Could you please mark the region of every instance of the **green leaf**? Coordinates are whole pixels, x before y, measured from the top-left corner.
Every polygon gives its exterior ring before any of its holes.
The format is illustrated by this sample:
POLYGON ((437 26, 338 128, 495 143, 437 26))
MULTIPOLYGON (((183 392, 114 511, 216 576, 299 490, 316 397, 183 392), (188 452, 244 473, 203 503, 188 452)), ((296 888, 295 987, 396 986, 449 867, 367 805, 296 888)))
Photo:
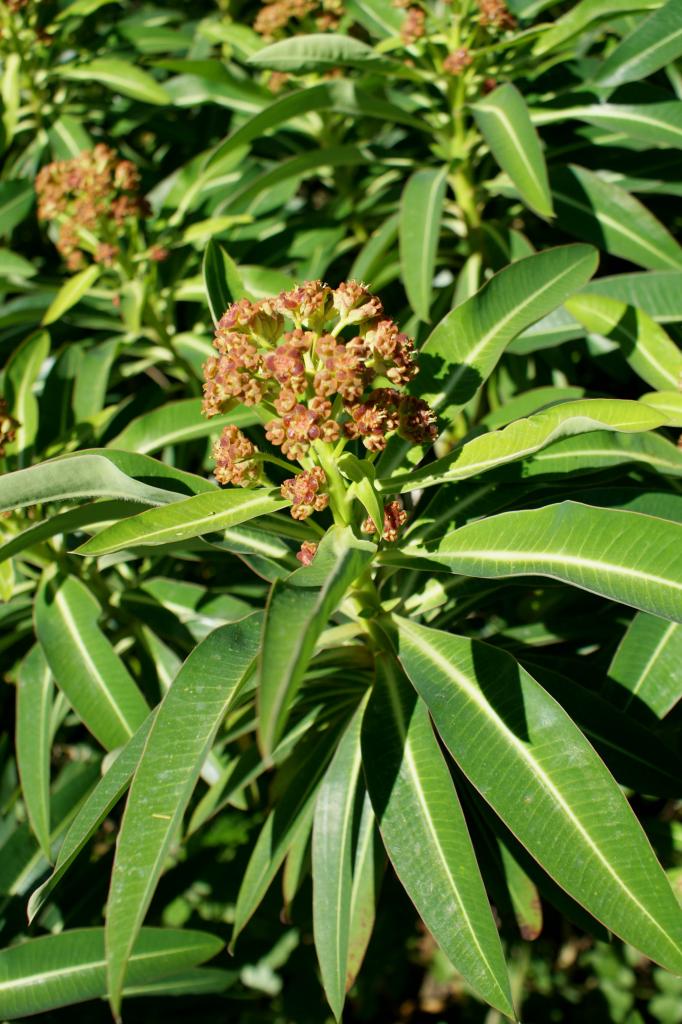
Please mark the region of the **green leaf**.
POLYGON ((97 623, 102 610, 89 589, 75 576, 62 577, 44 578, 37 594, 35 606, 35 622, 36 632, 47 661, 57 684, 85 725, 106 749, 113 749, 128 741, 147 716, 148 708, 134 681, 97 623))
POLYGON ((373 69, 377 68, 396 67, 395 62, 384 59, 370 46, 348 35, 328 33, 299 35, 270 44, 248 58, 248 63, 257 67, 301 74, 309 71, 347 66, 373 69))
POLYGON ((119 834, 107 906, 106 940, 110 1002, 115 1013, 119 1013, 122 989, 131 952, 171 847, 176 840, 183 816, 219 726, 252 669, 258 646, 261 617, 257 614, 216 629, 190 654, 165 696, 154 721, 133 780, 119 834))
POLYGON ((266 488, 250 489, 231 489, 222 490, 214 489, 210 492, 195 495, 158 508, 152 508, 110 526, 78 548, 77 553, 83 555, 101 555, 127 548, 172 543, 210 533, 220 532, 230 527, 279 510, 289 503, 266 488))
POLYGON ((258 739, 264 757, 269 758, 282 735, 291 707, 317 642, 331 615, 342 601, 349 587, 368 565, 376 551, 376 544, 356 539, 350 527, 335 526, 328 530, 320 545, 312 565, 298 569, 285 580, 277 580, 273 585, 266 610, 259 664, 258 687, 258 739))
POLYGON ((615 399, 585 399, 564 402, 530 417, 514 421, 502 430, 481 435, 453 450, 450 454, 410 473, 398 474, 378 483, 379 488, 384 492, 406 491, 429 487, 466 478, 533 454, 559 438, 604 429, 627 432, 647 431, 665 424, 667 419, 653 408, 642 413, 643 405, 639 402, 615 399))
POLYGON ((630 462, 667 475, 682 476, 682 453, 676 446, 657 434, 621 435, 597 431, 589 435, 559 440, 523 462, 522 475, 527 478, 552 474, 571 474, 579 470, 608 468, 630 462))
POLYGON ((682 394, 678 391, 672 391, 664 390, 645 394, 640 397, 639 401, 655 409, 665 417, 668 426, 682 427, 682 394))
POLYGON ((48 131, 54 160, 65 160, 77 157, 84 151, 92 149, 94 145, 91 137, 80 121, 73 117, 65 114, 53 122, 48 131))
MULTIPOLYGON (((598 257, 595 249, 582 245, 568 245, 554 248, 514 262, 495 275, 472 297, 448 313, 432 331, 420 352, 419 385, 411 383, 410 391, 428 402, 444 423, 452 422, 459 411, 476 395, 509 344, 519 333, 562 303, 570 295, 584 286, 596 269, 598 257)), ((379 462, 382 473, 393 469, 413 447, 405 442, 394 442, 379 462)))
POLYGON ((348 948, 346 988, 350 990, 360 969, 373 931, 379 894, 386 861, 384 850, 369 795, 361 781, 363 798, 352 869, 351 905, 348 948))
POLYGON ((31 894, 27 910, 29 923, 34 919, 52 891, 122 796, 126 791, 139 761, 157 710, 151 712, 129 741, 122 747, 93 790, 79 809, 62 842, 51 875, 31 894))
POLYGON ((340 741, 319 790, 314 815, 312 851, 313 893, 313 921, 315 945, 326 995, 335 1018, 340 1021, 347 989, 350 930, 352 911, 353 830, 361 763, 360 732, 364 702, 356 712, 340 741))
POLYGON ((635 700, 643 703, 652 710, 657 717, 661 718, 668 714, 682 697, 682 626, 651 615, 641 612, 634 617, 616 651, 608 670, 608 676, 614 685, 608 686, 607 695, 620 707, 627 711, 635 700))
POLYGON ((600 70, 597 80, 601 85, 616 86, 640 80, 671 63, 682 54, 682 12, 678 0, 669 0, 661 8, 639 23, 634 28, 609 56, 600 70))
POLYGON ((682 248, 660 221, 641 203, 622 188, 605 180, 592 171, 572 164, 552 172, 551 178, 552 189, 560 222, 571 225, 571 230, 575 235, 595 244, 609 253, 646 268, 657 269, 682 268, 682 248))
POLYGON ((130 97, 141 102, 157 105, 165 105, 171 102, 170 94, 149 74, 128 61, 107 58, 94 60, 77 66, 66 65, 58 69, 58 73, 65 79, 98 83, 118 94, 130 97))
POLYGON ((674 621, 682 621, 682 525, 655 517, 617 509, 599 508, 568 501, 536 509, 502 513, 467 525, 443 538, 434 550, 418 551, 419 556, 453 572, 487 578, 527 575, 547 576, 674 621))
POLYGON ((348 13, 352 15, 353 19, 362 25, 371 33, 381 38, 387 38, 394 37, 399 35, 404 15, 402 11, 396 9, 389 0, 348 0, 345 6, 348 13))
POLYGON ((243 407, 209 420, 201 416, 202 401, 198 398, 187 398, 165 404, 157 409, 145 413, 130 422, 107 446, 112 448, 135 451, 148 454, 170 445, 175 445, 210 435, 217 436, 224 426, 231 424, 244 428, 260 422, 257 412, 243 407))
MULTIPOLYGON (((103 928, 82 928, 30 939, 0 952, 0 1015, 5 1019, 20 1019, 59 1007, 104 997, 107 993, 105 971, 104 932, 103 928)), ((223 945, 220 939, 207 933, 182 929, 146 928, 141 932, 131 957, 129 979, 132 985, 141 985, 210 959, 220 951, 223 945)))
POLYGON ((209 307, 214 323, 218 323, 230 304, 246 294, 237 266, 222 246, 212 238, 208 243, 205 250, 202 267, 204 285, 209 307))
POLYGON ((520 332, 563 302, 589 280, 597 267, 597 254, 593 248, 581 245, 570 245, 550 249, 518 261, 505 268, 488 281, 474 296, 453 310, 435 327, 420 352, 419 389, 414 384, 410 389, 425 399, 448 422, 474 396, 494 368, 509 342, 520 332))
POLYGON ((60 319, 62 315, 70 309, 84 297, 101 274, 101 267, 96 264, 92 264, 68 279, 61 287, 42 318, 42 325, 48 325, 60 319))
MULTIPOLYGON (((635 717, 615 708, 614 703, 577 682, 542 665, 526 664, 526 668, 558 702, 590 741, 618 782, 640 793, 675 797, 679 790, 679 759, 676 751, 669 747, 658 733, 643 724, 635 717)), ((678 630, 679 626, 656 619, 663 626, 678 630)), ((614 694, 623 695, 625 691, 613 686, 614 694)))
POLYGON ((234 913, 234 928, 230 948, 232 950, 238 936, 259 905, 288 853, 302 832, 309 833, 312 821, 316 794, 339 730, 338 724, 320 734, 316 734, 296 747, 291 756, 291 760, 295 759, 295 769, 289 777, 288 783, 260 832, 242 880, 234 913))
POLYGON ((369 793, 386 849, 397 874, 423 920, 448 958, 480 996, 507 1016, 514 1016, 504 957, 456 791, 429 721, 427 710, 390 657, 382 654, 377 659, 377 676, 362 726, 362 759, 369 793))
POLYGON ((35 645, 21 663, 18 674, 16 724, 16 754, 22 793, 31 827, 47 860, 51 860, 50 821, 51 716, 53 700, 53 688, 52 677, 40 646, 35 645))
POLYGON ((622 792, 585 738, 561 708, 509 654, 472 639, 454 636, 400 619, 399 624, 399 656, 409 676, 423 698, 443 740, 464 773, 538 862, 566 891, 609 928, 657 962, 678 973, 682 968, 682 916, 673 892, 622 792))
POLYGON ((33 264, 21 256, 5 248, 0 248, 0 274, 4 276, 11 277, 27 278, 35 275, 37 271, 33 264))
POLYGON ((631 367, 646 383, 655 388, 678 388, 682 380, 682 352, 666 333, 664 329, 643 311, 620 301, 603 296, 582 294, 573 297, 566 302, 566 308, 588 331, 615 340, 631 367))
POLYGON ((593 103, 555 109, 547 108, 538 108, 531 111, 532 122, 537 126, 558 123, 574 118, 618 133, 625 132, 629 137, 647 142, 656 147, 667 147, 682 148, 682 104, 678 101, 665 101, 659 103, 631 104, 593 103))
POLYGON ((39 405, 32 391, 41 368, 50 351, 50 336, 45 330, 28 337, 12 354, 7 364, 5 375, 6 396, 12 413, 18 423, 15 442, 18 454, 18 463, 21 468, 31 462, 32 447, 37 433, 39 418, 39 405))
POLYGON ((33 205, 35 196, 32 184, 24 181, 7 181, 0 183, 0 236, 8 235, 16 225, 22 221, 33 205))
POLYGON ((428 168, 416 171, 408 180, 402 193, 400 205, 400 254, 403 279, 409 302, 420 320, 430 323, 430 310, 432 298, 432 289, 447 181, 446 168, 440 170, 428 168))
POLYGON ((531 120, 523 95, 509 82, 492 91, 487 97, 472 105, 475 120, 497 163, 507 173, 526 205, 543 217, 552 217, 554 213, 542 146, 531 120))
MULTIPOLYGON (((110 497, 156 505, 179 500, 184 494, 147 484, 127 474, 116 465, 114 460, 120 453, 82 453, 58 458, 0 477, 0 512, 49 501, 75 500, 83 498, 110 497)), ((147 459, 148 470, 139 474, 153 479, 158 476, 182 480, 191 478, 190 474, 168 469, 161 464, 147 459)), ((209 488, 213 489, 208 481, 203 481, 209 488)))
POLYGON ((599 22, 630 12, 639 12, 659 7, 662 0, 581 0, 560 17, 539 36, 533 51, 539 56, 557 48, 566 41, 578 35, 587 27, 599 22))

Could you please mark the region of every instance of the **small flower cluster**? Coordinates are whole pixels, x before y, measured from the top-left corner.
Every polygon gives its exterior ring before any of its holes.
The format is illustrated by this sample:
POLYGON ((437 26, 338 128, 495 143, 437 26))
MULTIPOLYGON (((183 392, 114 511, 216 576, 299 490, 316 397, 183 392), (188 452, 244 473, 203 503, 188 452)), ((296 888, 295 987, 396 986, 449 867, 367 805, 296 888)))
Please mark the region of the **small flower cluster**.
POLYGON ((301 22, 310 15, 314 18, 316 30, 322 32, 336 29, 344 12, 342 0, 266 0, 259 10, 253 25, 256 32, 267 38, 273 38, 280 34, 293 22, 301 22))
MULTIPOLYGON (((358 441, 371 453, 381 452, 395 433, 415 444, 429 443, 437 437, 435 418, 427 403, 404 390, 418 372, 413 341, 385 314, 380 300, 357 281, 342 282, 335 290, 319 281, 309 281, 277 296, 253 302, 243 299, 231 305, 217 324, 214 341, 215 354, 205 362, 203 413, 210 418, 241 404, 263 410, 265 438, 289 460, 304 467, 281 485, 282 496, 291 502, 291 516, 301 521, 329 506, 329 481, 321 465, 319 443, 335 444, 337 456, 348 441, 358 441)), ((229 425, 213 446, 218 482, 248 487, 262 480, 262 459, 252 441, 234 425, 229 425)), ((405 515, 398 502, 386 505, 383 536, 394 539, 405 515)), ((299 552, 300 561, 308 565, 314 553, 310 544, 299 552)), ((366 523, 367 533, 376 531, 366 523)))
MULTIPOLYGON (((383 536, 386 541, 392 542, 397 540, 400 529, 407 519, 407 513, 402 507, 399 501, 391 501, 384 506, 383 532, 383 536)), ((372 517, 367 517, 364 521, 361 528, 363 533, 372 534, 377 534, 377 529, 376 525, 372 517)))
POLYGON ((36 180, 39 219, 43 221, 56 221, 60 224, 57 247, 72 271, 84 266, 86 253, 90 253, 96 262, 110 267, 118 255, 119 249, 116 242, 129 219, 146 217, 149 211, 146 202, 139 194, 139 174, 134 164, 127 160, 118 160, 115 151, 103 144, 98 144, 93 150, 84 152, 74 159, 50 163, 40 170, 36 180))
POLYGON ((426 31, 426 16, 424 11, 420 7, 412 6, 407 8, 405 18, 401 26, 400 34, 402 42, 407 46, 412 45, 425 35, 426 31))
POLYGON ((15 439, 16 433, 17 421, 9 414, 7 401, 3 398, 0 398, 0 458, 4 458, 6 451, 6 445, 10 443, 15 439))
POLYGON ((478 0, 479 13, 479 21, 482 26, 495 29, 499 31, 516 28, 517 24, 516 20, 509 10, 504 0, 478 0))
POLYGON ((473 63, 473 58, 470 53, 466 48, 461 48, 449 53, 445 58, 443 62, 443 71, 447 74, 455 77, 460 75, 465 69, 473 63))

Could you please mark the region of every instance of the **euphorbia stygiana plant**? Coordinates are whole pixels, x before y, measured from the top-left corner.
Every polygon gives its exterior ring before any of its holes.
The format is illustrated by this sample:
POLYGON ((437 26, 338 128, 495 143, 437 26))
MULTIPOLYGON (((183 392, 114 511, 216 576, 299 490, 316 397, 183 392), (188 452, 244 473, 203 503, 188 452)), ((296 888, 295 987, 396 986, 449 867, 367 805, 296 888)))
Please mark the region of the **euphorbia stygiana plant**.
MULTIPOLYGON (((284 901, 290 903, 310 865, 314 935, 324 991, 338 1019, 371 935, 383 871, 390 864, 434 938, 473 991, 508 1018, 515 1015, 503 948, 490 898, 499 915, 507 897, 524 937, 537 936, 543 922, 539 893, 585 928, 608 929, 672 972, 682 970, 682 919, 675 895, 626 798, 628 786, 659 797, 676 791, 676 759, 663 740, 611 702, 554 670, 539 648, 494 628, 501 613, 522 625, 529 608, 550 608, 552 623, 572 618, 582 601, 592 623, 623 614, 652 646, 682 620, 682 527, 676 519, 681 497, 664 479, 682 472, 682 454, 666 435, 666 414, 642 402, 603 398, 544 401, 457 435, 463 409, 473 422, 481 388, 513 337, 583 288, 596 268, 595 250, 581 245, 551 249, 512 264, 437 324, 420 350, 362 284, 307 282, 276 296, 235 300, 216 323, 215 352, 205 365, 204 413, 221 418, 213 448, 216 484, 148 458, 109 450, 71 455, 12 475, 15 496, 46 502, 70 493, 126 496, 153 506, 102 528, 78 549, 88 565, 124 550, 134 559, 155 545, 230 565, 234 554, 270 585, 266 605, 214 630, 190 653, 157 709, 147 714, 122 692, 118 705, 122 736, 103 736, 104 745, 123 748, 71 827, 52 875, 30 899, 34 915, 108 809, 130 784, 107 903, 106 944, 111 1003, 119 1011, 128 961, 166 860, 181 836, 192 835, 224 807, 239 785, 271 772, 271 805, 245 871, 234 911, 234 945, 284 864, 284 901), (203 771, 224 727, 237 713, 255 742, 224 760, 217 777, 203 771), (641 480, 654 464, 661 474, 655 499, 641 480)), ((35 615, 39 636, 47 636, 64 578, 47 574, 35 615)), ((612 677, 623 692, 637 687, 628 673, 630 630, 619 648, 612 677)), ((591 625, 583 622, 582 645, 591 643, 591 625)), ((539 613, 525 628, 549 621, 539 613)), ((209 274, 211 307, 218 302, 209 274)))

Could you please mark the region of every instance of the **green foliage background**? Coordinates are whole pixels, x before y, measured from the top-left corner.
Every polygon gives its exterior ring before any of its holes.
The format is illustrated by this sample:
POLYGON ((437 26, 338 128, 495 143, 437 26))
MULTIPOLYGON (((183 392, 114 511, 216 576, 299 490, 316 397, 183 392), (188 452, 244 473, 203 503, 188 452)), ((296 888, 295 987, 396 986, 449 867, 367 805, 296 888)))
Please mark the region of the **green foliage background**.
POLYGON ((675 965, 645 914, 619 904, 606 922, 639 948, 613 937, 596 918, 610 873, 576 853, 576 832, 560 833, 574 866, 552 868, 552 825, 523 837, 519 795, 527 781, 496 734, 459 733, 448 708, 452 697, 433 651, 444 643, 448 664, 464 664, 470 638, 483 701, 501 678, 525 687, 534 750, 555 779, 577 758, 570 794, 578 810, 596 793, 589 835, 614 846, 609 864, 618 878, 628 850, 642 851, 636 890, 658 920, 672 920, 666 885, 633 818, 603 802, 617 787, 583 743, 577 723, 624 793, 680 897, 679 699, 682 694, 682 451, 682 275, 680 153, 682 146, 682 7, 678 0, 425 1, 407 11, 385 0, 257 5, 223 0, 158 5, 122 0, 17 0, 1 3, 0 342, 1 375, 0 606, 4 726, 0 747, 0 1019, 108 1020, 132 943, 123 1019, 322 1023, 341 1011, 344 984, 321 901, 346 922, 351 956, 367 951, 343 1010, 343 1021, 493 1024, 504 1019, 468 980, 458 930, 440 907, 449 873, 425 896, 441 850, 461 839, 452 806, 439 819, 439 798, 457 788, 499 929, 515 1006, 525 1024, 559 1021, 682 1022, 682 982, 644 954, 675 965), (371 469, 342 466, 358 514, 401 492, 410 515, 403 543, 372 548, 384 616, 393 614, 402 668, 374 669, 360 626, 338 606, 366 563, 366 549, 335 527, 324 553, 342 582, 321 610, 289 582, 276 584, 267 608, 259 712, 248 680, 271 584, 296 570, 295 548, 318 534, 279 511, 284 503, 264 489, 249 517, 211 483, 210 443, 228 422, 253 432, 258 414, 240 407, 210 421, 201 418, 202 364, 211 353, 214 323, 232 300, 263 298, 315 278, 364 281, 422 349, 422 372, 411 388, 435 404, 442 436, 423 464, 397 440, 371 469), (36 217, 35 180, 42 167, 78 156, 103 143, 137 167, 148 212, 83 243, 83 263, 68 267, 56 248, 57 226, 36 217), (311 838, 337 782, 353 812, 367 804, 369 859, 311 838), (410 817, 414 792, 386 795, 382 777, 402 721, 422 753, 428 815, 410 817), (147 805, 178 749, 180 769, 173 823, 151 824, 147 805), (329 894, 349 857, 372 936, 329 894), (511 780, 491 810, 474 791, 497 758, 511 780), (295 631, 310 633, 311 651, 287 674, 280 651, 295 631), (126 790, 137 768, 118 857, 120 888, 108 892, 126 790), (214 685, 220 707, 215 722, 197 706, 197 688, 214 685), (386 862, 373 818, 384 800, 383 841, 401 882, 386 862), (440 832, 431 848, 414 846, 425 820, 440 832), (57 980, 18 986, 17 979, 53 970, 57 980), (197 525, 198 511, 220 517, 209 535, 197 525), (104 914, 109 901, 109 976, 105 976, 104 914), (109 261, 94 257, 103 240, 119 248, 109 261), (284 719, 266 711, 285 692, 284 719), (572 718, 555 718, 548 692, 572 718), (273 840, 272 809, 286 819, 273 840), (570 557, 600 563, 576 569, 570 557))

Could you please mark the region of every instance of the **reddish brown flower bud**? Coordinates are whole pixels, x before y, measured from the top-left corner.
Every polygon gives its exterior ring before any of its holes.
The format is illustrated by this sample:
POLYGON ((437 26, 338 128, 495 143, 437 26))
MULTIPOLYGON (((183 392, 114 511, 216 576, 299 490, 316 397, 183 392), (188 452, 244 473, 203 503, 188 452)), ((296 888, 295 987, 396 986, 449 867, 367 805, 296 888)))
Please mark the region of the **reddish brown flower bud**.
MULTIPOLYGON (((383 539, 388 542, 395 542, 398 538, 400 529, 407 519, 407 514, 398 500, 387 503, 384 507, 383 530, 383 539)), ((363 522, 361 526, 362 532, 370 534, 377 533, 376 525, 372 517, 367 517, 363 522)))
POLYGON ((246 333, 267 343, 277 338, 282 333, 283 321, 271 302, 264 300, 252 302, 246 299, 242 299, 229 306, 218 323, 217 334, 222 331, 242 333, 246 333))
POLYGON ((307 518, 316 511, 323 511, 328 505, 329 499, 327 494, 323 490, 326 485, 326 477, 323 470, 319 467, 315 467, 309 470, 304 471, 292 478, 285 480, 280 489, 282 497, 292 502, 291 514, 293 518, 301 520, 307 518))
POLYGON ((362 402, 349 406, 348 409, 351 419, 345 426, 346 435, 354 439, 361 438, 364 445, 369 451, 381 451, 386 447, 388 436, 398 428, 400 420, 399 411, 400 392, 389 388, 376 389, 362 402))
POLYGON ((386 377, 397 386, 406 384, 417 375, 418 369, 414 356, 414 342, 405 334, 401 332, 392 320, 382 320, 372 329, 366 332, 364 339, 373 352, 375 373, 386 377))
POLYGON ((333 291, 333 306, 338 313, 342 321, 351 324, 355 324, 374 319, 382 314, 383 310, 382 304, 379 298, 372 295, 364 285, 355 281, 343 282, 333 291))
POLYGON ((296 557, 304 566, 309 566, 312 562, 318 549, 318 544, 314 542, 307 541, 303 542, 299 551, 297 552, 296 557))
POLYGON ((6 445, 10 443, 15 439, 18 422, 9 414, 7 401, 3 398, 0 398, 0 458, 4 457, 6 453, 6 445))
POLYGON ((264 361, 267 372, 282 385, 286 384, 288 388, 296 392, 302 391, 305 387, 305 366, 298 349, 292 345, 285 344, 280 346, 266 356, 264 361))
POLYGON ((113 265, 119 252, 118 247, 110 244, 111 243, 100 243, 95 250, 94 257, 95 262, 109 267, 113 265))
POLYGON ((257 449, 241 431, 234 425, 228 425, 224 429, 220 437, 213 445, 212 454, 216 464, 214 474, 219 483, 247 487, 259 482, 261 474, 261 468, 259 463, 253 459, 257 449))
POLYGON ((424 36, 426 31, 425 22, 425 15, 424 11, 417 7, 409 7, 402 25, 400 34, 402 40, 405 45, 411 45, 424 36))
POLYGON ((417 444, 431 443, 435 440, 438 434, 435 415, 426 402, 414 396, 405 395, 401 397, 399 408, 399 432, 403 438, 417 444))
POLYGON ((502 30, 515 28, 517 24, 516 20, 509 10, 504 0, 478 0, 478 5, 480 13, 479 20, 480 24, 484 26, 502 30))
POLYGON ((297 327, 305 327, 315 331, 323 328, 330 316, 331 308, 331 289, 318 280, 305 283, 279 295, 276 305, 281 314, 293 320, 297 327))
POLYGON ((461 48, 449 53, 446 57, 443 63, 443 70, 447 75, 457 76, 461 74, 464 69, 472 64, 473 58, 466 48, 461 48))

